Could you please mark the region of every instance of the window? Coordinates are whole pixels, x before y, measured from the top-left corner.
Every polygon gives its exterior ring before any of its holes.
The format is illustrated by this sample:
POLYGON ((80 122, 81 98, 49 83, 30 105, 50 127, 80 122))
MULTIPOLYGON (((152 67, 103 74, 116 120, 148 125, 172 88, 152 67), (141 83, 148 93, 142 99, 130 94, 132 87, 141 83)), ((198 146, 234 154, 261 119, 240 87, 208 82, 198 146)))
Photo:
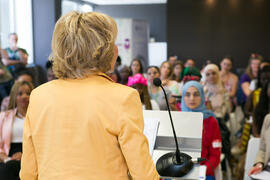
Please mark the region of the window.
POLYGON ((28 60, 29 64, 33 63, 33 39, 32 16, 32 1, 30 0, 1 0, 0 3, 0 48, 4 48, 8 47, 8 37, 10 33, 14 32, 18 34, 18 47, 20 47, 26 49, 29 55, 28 60))
POLYGON ((93 6, 90 5, 86 3, 80 2, 82 3, 76 2, 78 1, 66 0, 62 0, 62 14, 65 14, 71 11, 76 10, 74 11, 87 12, 92 12, 93 10, 93 6))

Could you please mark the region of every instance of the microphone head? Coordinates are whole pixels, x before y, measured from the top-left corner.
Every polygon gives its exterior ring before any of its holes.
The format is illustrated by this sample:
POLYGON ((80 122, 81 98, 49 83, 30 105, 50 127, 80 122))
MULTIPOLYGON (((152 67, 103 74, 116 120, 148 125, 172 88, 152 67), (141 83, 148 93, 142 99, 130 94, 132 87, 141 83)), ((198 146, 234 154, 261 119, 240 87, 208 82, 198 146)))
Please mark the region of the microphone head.
POLYGON ((158 87, 161 86, 162 82, 161 82, 160 78, 156 78, 153 80, 153 84, 158 87))

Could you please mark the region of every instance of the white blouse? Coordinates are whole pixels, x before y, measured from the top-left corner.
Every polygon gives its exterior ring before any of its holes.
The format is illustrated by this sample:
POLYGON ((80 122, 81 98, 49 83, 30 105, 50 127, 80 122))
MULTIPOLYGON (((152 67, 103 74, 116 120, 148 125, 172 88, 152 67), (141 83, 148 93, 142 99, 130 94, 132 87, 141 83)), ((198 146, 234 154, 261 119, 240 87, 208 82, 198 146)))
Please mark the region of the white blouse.
POLYGON ((16 116, 13 123, 12 132, 12 137, 11 142, 14 143, 22 143, 23 132, 24 122, 24 118, 20 118, 16 116))

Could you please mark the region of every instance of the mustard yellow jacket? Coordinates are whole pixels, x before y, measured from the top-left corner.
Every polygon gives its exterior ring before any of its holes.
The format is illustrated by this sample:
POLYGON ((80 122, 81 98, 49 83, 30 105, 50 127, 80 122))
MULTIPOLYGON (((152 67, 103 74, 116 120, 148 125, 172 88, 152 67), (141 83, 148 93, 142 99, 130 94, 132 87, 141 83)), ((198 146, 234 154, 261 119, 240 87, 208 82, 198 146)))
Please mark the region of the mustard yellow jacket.
POLYGON ((144 123, 143 121, 142 108, 138 93, 134 89, 112 82, 112 80, 104 74, 101 73, 97 75, 93 75, 81 80, 67 79, 69 80, 55 80, 40 86, 31 92, 30 101, 26 117, 23 135, 23 152, 20 175, 21 180, 112 180, 125 180, 129 179, 128 172, 133 180, 158 180, 159 178, 148 150, 148 143, 146 138, 143 133, 144 123))

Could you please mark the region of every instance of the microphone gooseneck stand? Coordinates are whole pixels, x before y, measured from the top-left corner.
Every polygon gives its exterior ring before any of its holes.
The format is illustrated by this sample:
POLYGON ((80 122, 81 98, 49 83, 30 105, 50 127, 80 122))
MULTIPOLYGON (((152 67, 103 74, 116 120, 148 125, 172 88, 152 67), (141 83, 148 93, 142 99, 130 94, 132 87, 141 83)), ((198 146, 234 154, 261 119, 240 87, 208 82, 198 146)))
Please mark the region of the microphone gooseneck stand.
POLYGON ((165 98, 167 106, 171 124, 175 141, 176 147, 176 151, 174 152, 170 152, 165 154, 159 158, 156 164, 156 168, 159 174, 164 177, 181 177, 185 175, 193 168, 193 164, 191 156, 188 155, 180 152, 174 126, 172 119, 169 105, 167 96, 159 78, 155 78, 153 82, 155 86, 161 87, 165 96, 165 98))

